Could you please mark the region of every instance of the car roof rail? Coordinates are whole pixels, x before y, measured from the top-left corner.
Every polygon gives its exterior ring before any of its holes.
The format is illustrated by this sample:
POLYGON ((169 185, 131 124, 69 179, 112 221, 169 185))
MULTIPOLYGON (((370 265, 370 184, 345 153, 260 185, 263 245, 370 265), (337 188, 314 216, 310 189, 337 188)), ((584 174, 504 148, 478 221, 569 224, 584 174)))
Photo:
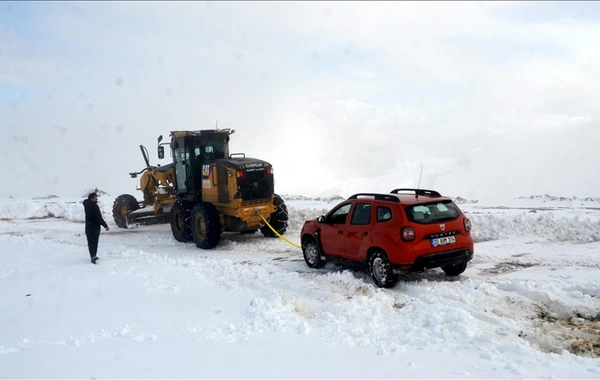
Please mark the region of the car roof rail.
POLYGON ((370 196, 374 197, 375 200, 381 200, 395 202, 400 202, 400 199, 394 196, 388 195, 389 194, 371 193, 358 193, 349 197, 348 199, 358 199, 358 197, 365 196, 370 196))
POLYGON ((424 189, 404 188, 399 188, 391 191, 390 193, 394 194, 398 194, 400 192, 413 192, 415 195, 422 196, 440 197, 442 196, 439 192, 431 190, 424 189))

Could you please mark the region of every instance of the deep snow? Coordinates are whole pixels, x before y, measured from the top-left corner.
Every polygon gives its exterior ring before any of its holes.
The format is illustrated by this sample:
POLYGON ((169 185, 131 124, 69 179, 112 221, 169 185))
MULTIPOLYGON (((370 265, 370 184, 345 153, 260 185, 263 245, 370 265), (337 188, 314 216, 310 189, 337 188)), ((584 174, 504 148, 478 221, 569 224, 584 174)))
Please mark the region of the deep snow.
MULTIPOLYGON (((308 268, 303 261, 301 251, 278 239, 268 239, 259 235, 223 234, 220 246, 210 251, 174 241, 168 225, 142 226, 126 230, 117 228, 110 217, 113 197, 102 196, 100 204, 112 231, 101 234, 99 266, 90 265, 83 230, 82 198, 2 199, 0 208, 0 378, 110 377, 141 378, 205 377, 288 378, 600 378, 600 204, 597 200, 537 198, 517 199, 499 204, 476 202, 459 204, 473 221, 476 253, 466 272, 455 280, 436 270, 405 276, 394 289, 377 289, 363 270, 327 264, 321 271, 308 268)), ((286 195, 291 221, 286 237, 297 244, 303 220, 323 214, 340 200, 318 200, 286 195)))

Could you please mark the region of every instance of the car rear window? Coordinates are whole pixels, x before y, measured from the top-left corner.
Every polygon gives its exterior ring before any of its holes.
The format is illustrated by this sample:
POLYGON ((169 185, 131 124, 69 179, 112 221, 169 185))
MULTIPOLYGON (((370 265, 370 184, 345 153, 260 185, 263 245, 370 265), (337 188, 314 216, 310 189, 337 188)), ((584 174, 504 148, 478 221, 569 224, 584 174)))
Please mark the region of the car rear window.
POLYGON ((434 223, 453 220, 459 217, 461 213, 457 206, 450 200, 447 200, 438 202, 426 204, 421 204, 410 206, 405 209, 408 221, 423 224, 434 223))

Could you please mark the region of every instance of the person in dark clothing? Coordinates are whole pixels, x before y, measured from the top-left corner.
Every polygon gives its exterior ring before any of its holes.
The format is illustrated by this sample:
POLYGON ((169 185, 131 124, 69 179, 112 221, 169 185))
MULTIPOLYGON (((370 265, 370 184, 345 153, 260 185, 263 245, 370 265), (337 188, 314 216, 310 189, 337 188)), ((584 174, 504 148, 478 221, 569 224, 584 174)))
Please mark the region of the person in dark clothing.
POLYGON ((83 204, 85 212, 85 231, 87 239, 89 251, 92 263, 95 264, 98 259, 97 254, 98 244, 102 225, 106 231, 110 230, 103 218, 100 210, 97 204, 98 200, 97 194, 94 192, 89 194, 88 199, 84 200, 83 204))

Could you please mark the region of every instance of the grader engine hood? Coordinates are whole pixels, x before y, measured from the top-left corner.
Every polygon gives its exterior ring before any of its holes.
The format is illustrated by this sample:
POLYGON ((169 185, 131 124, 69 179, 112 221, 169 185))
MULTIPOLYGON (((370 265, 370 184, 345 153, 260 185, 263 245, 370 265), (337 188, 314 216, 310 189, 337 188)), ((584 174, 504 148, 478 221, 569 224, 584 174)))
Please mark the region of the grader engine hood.
POLYGON ((233 158, 218 160, 218 164, 234 170, 236 174, 237 188, 237 192, 234 197, 244 200, 254 200, 270 198, 274 192, 274 183, 272 166, 268 162, 257 159, 249 158, 233 158))
POLYGON ((262 160, 250 158, 237 159, 233 158, 231 159, 224 159, 218 160, 219 164, 233 169, 237 171, 257 171, 266 169, 270 169, 273 167, 267 162, 262 160))

